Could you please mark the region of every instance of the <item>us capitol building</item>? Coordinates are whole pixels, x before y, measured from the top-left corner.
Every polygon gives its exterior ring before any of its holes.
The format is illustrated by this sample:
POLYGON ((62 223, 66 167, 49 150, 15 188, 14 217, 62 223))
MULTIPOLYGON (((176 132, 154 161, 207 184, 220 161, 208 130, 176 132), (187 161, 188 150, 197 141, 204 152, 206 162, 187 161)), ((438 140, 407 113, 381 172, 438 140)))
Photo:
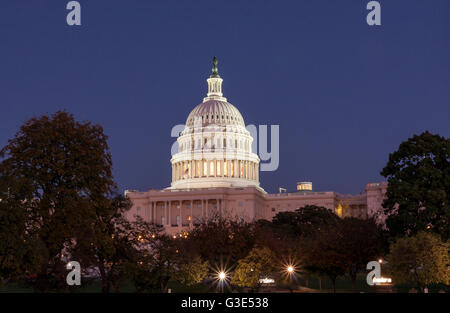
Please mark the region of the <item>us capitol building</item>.
POLYGON ((212 73, 207 80, 208 92, 202 103, 198 104, 187 117, 184 129, 177 138, 178 151, 170 160, 172 168, 172 185, 165 189, 142 192, 134 191, 124 191, 134 205, 127 213, 127 218, 131 219, 140 214, 144 220, 164 226, 168 233, 175 234, 187 231, 195 225, 218 214, 227 218, 242 219, 249 222, 260 219, 270 220, 279 212, 295 210, 306 205, 314 205, 326 207, 341 217, 349 216, 363 218, 375 216, 378 222, 384 223, 381 205, 387 188, 386 182, 366 184, 366 193, 357 195, 343 195, 333 191, 321 192, 313 191, 312 182, 301 182, 297 184, 296 192, 288 193, 268 194, 259 184, 259 156, 252 151, 252 137, 246 128, 244 120, 238 109, 223 97, 222 88, 223 79, 218 75, 217 60, 214 56, 212 73))

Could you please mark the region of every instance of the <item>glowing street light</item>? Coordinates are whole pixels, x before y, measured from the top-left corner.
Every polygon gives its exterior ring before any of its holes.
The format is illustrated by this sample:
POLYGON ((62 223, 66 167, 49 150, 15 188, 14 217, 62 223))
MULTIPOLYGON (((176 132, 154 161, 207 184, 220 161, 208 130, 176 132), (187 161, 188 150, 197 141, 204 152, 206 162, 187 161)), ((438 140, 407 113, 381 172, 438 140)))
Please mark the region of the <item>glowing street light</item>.
POLYGON ((218 275, 220 291, 223 293, 224 285, 224 284, 226 281, 227 276, 225 272, 224 271, 220 271, 219 273, 218 271, 218 275))
POLYGON ((287 268, 287 272, 290 274, 292 274, 294 271, 294 267, 291 265, 290 264, 287 268))

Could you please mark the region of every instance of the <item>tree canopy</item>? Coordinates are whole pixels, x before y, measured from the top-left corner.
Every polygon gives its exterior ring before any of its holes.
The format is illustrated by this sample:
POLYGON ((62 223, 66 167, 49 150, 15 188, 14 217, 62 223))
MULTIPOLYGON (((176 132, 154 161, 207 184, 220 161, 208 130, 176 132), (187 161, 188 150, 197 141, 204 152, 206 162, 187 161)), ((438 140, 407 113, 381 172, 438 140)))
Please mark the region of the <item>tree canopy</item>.
MULTIPOLYGON (((106 137, 100 125, 94 125, 89 122, 77 122, 70 113, 60 111, 50 116, 29 119, 0 152, 2 159, 0 166, 0 183, 3 202, 8 204, 9 209, 2 205, 3 218, 8 219, 9 223, 2 224, 0 237, 7 236, 10 232, 30 244, 25 246, 16 244, 7 247, 6 255, 18 256, 27 255, 32 267, 36 266, 35 261, 39 261, 38 288, 44 290, 50 287, 48 283, 63 267, 62 261, 64 249, 71 245, 79 230, 94 223, 98 211, 108 206, 108 199, 115 187, 111 171, 111 158, 106 137), (13 214, 7 213, 13 206, 17 211, 13 214), (14 220, 21 222, 17 226, 12 225, 14 220), (40 251, 35 251, 32 246, 38 246, 40 251)), ((7 268, 1 267, 1 276, 7 268)), ((2 264, 8 264, 2 256, 2 264)))
POLYGON ((389 271, 393 277, 394 283, 412 283, 417 287, 423 289, 429 284, 436 283, 450 284, 450 267, 449 250, 450 246, 448 243, 444 243, 438 235, 422 231, 416 235, 411 237, 404 237, 398 238, 395 242, 391 244, 390 252, 386 259, 389 271))
POLYGON ((401 234, 411 235, 423 230, 430 230, 441 235, 444 240, 449 238, 450 230, 450 139, 432 134, 427 131, 419 135, 416 135, 401 143, 398 150, 389 155, 389 160, 381 173, 388 181, 387 194, 383 206, 388 217, 386 223, 391 233, 394 237, 401 234))

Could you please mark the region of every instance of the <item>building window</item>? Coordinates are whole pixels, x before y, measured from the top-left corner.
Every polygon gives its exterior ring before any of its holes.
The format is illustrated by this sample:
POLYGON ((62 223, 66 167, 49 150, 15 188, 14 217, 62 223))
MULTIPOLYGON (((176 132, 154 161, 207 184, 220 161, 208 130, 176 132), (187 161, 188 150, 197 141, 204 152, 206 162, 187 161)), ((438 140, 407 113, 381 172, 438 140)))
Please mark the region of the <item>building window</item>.
POLYGON ((203 161, 203 175, 201 176, 206 176, 207 174, 207 161, 203 160, 202 163, 203 161))
POLYGON ((272 208, 272 212, 275 212, 275 208, 272 208))
POLYGON ((220 160, 217 165, 217 169, 216 167, 217 172, 217 176, 221 176, 221 165, 220 160))
POLYGON ((214 173, 214 161, 210 161, 210 176, 215 176, 214 173))
POLYGON ((224 169, 224 175, 225 177, 229 175, 228 174, 227 162, 225 159, 223 163, 224 169))
POLYGON ((176 221, 177 225, 180 225, 181 221, 180 223, 180 217, 178 214, 176 217, 176 221))
POLYGON ((141 207, 137 207, 137 211, 141 211, 141 207))
POLYGON ((165 225, 165 218, 163 215, 161 218, 161 224, 164 225, 165 225))
POLYGON ((191 207, 189 203, 187 206, 186 204, 186 208, 190 209, 189 208, 191 207))

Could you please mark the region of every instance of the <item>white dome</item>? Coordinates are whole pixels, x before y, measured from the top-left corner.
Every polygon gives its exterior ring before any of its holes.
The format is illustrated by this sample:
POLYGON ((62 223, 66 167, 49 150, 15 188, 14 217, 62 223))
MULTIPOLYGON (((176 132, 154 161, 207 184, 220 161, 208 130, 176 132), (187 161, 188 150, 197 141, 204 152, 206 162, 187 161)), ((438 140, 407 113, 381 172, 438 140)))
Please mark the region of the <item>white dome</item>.
POLYGON ((212 124, 223 126, 226 125, 239 125, 245 127, 245 123, 241 114, 237 108, 231 104, 225 101, 215 100, 207 100, 194 108, 189 115, 186 122, 186 126, 190 127, 194 126, 194 123, 197 118, 202 121, 202 126, 206 126, 212 124))
POLYGON ((216 58, 212 75, 207 79, 208 85, 207 97, 191 111, 186 121, 185 128, 177 139, 178 145, 178 152, 173 155, 171 160, 172 166, 172 183, 170 189, 181 189, 227 187, 240 187, 253 186, 259 188, 259 158, 251 149, 253 140, 252 136, 245 126, 244 120, 239 110, 224 98, 222 92, 222 80, 217 72, 217 63, 216 58))

